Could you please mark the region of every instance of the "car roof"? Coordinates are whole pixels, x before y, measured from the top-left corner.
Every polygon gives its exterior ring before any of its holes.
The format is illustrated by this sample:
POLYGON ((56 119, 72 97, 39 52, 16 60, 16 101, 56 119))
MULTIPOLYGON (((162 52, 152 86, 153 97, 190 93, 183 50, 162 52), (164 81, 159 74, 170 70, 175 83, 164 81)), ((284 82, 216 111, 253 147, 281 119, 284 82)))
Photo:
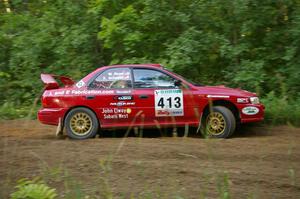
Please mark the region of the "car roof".
POLYGON ((117 65, 103 66, 106 67, 153 67, 162 68, 164 67, 160 64, 155 64, 149 63, 151 64, 125 64, 117 65))

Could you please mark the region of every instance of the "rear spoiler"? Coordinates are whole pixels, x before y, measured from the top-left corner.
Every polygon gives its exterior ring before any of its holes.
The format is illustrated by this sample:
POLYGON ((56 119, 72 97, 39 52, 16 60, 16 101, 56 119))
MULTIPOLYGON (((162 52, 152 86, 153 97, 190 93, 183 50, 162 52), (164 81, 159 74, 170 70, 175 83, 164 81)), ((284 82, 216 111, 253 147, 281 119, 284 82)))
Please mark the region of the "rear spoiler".
POLYGON ((55 75, 51 74, 41 74, 41 79, 45 86, 45 90, 56 89, 60 87, 58 81, 57 83, 56 79, 60 80, 60 81, 65 87, 71 86, 75 83, 71 78, 64 76, 55 75))

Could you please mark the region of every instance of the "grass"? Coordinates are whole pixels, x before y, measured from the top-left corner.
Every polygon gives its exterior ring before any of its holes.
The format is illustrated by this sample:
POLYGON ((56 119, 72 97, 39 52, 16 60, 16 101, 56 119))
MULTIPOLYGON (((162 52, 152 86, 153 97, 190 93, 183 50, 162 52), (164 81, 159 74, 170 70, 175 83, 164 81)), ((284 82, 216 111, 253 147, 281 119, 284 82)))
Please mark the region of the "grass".
MULTIPOLYGON (((58 165, 49 165, 44 157, 42 157, 35 153, 31 153, 38 161, 40 173, 32 179, 23 179, 14 183, 16 187, 11 194, 11 199, 27 198, 33 199, 40 198, 41 195, 50 197, 44 197, 44 199, 62 198, 67 199, 128 199, 126 198, 135 199, 184 199, 190 198, 186 195, 190 190, 197 190, 199 199, 212 198, 226 199, 235 198, 231 190, 240 185, 232 182, 231 178, 238 174, 234 174, 231 170, 227 171, 225 165, 220 164, 212 170, 208 168, 214 165, 216 160, 218 159, 216 147, 217 142, 223 142, 210 139, 203 139, 202 141, 207 152, 207 168, 204 168, 199 176, 202 180, 203 184, 182 185, 176 176, 162 176, 162 178, 170 178, 170 181, 164 179, 164 183, 168 184, 168 188, 161 189, 159 184, 153 184, 147 181, 143 182, 143 188, 139 189, 139 192, 124 192, 117 190, 110 176, 118 169, 123 169, 122 166, 116 167, 115 163, 119 163, 119 159, 115 159, 115 152, 119 147, 115 145, 115 150, 112 150, 96 162, 98 170, 94 173, 96 181, 87 182, 74 176, 68 168, 61 163, 58 165), (87 183, 93 184, 87 188, 83 185, 87 183), (26 193, 29 197, 24 197, 24 193, 26 193)), ((296 188, 296 171, 292 164, 294 147, 296 147, 291 142, 286 153, 289 160, 287 163, 287 169, 285 174, 289 179, 292 186, 296 188)), ((131 167, 135 170, 138 178, 146 179, 147 176, 145 168, 147 163, 137 159, 130 163, 131 167)), ((257 183, 257 189, 248 190, 247 198, 259 198, 261 189, 257 183)), ((125 141, 119 138, 119 145, 123 145, 126 140, 124 136, 125 141)), ((194 167, 201 166, 201 161, 197 161, 194 167)), ((196 157, 189 157, 189 162, 198 158, 196 157)), ((74 164, 78 163, 74 160, 74 164)), ((129 179, 126 183, 130 183, 129 179)), ((262 156, 261 161, 264 161, 262 156)), ((136 181, 136 178, 131 179, 136 181)), ((224 142, 225 146, 227 141, 224 142)))
MULTIPOLYGON (((109 154, 103 158, 98 160, 98 166, 97 179, 92 188, 87 190, 82 186, 85 182, 74 178, 68 169, 61 165, 51 167, 44 159, 44 158, 35 153, 31 154, 39 160, 40 174, 39 176, 35 176, 34 179, 22 179, 17 182, 14 192, 10 194, 12 199, 19 199, 23 198, 30 199, 40 199, 42 194, 43 199, 52 199, 56 198, 71 199, 142 199, 185 199, 182 192, 187 190, 182 186, 176 177, 168 176, 164 176, 170 178, 169 191, 161 190, 159 184, 155 185, 145 181, 143 185, 144 189, 137 193, 124 192, 120 192, 116 195, 113 189, 113 185, 109 176, 115 171, 113 166, 114 162, 114 156, 116 156, 126 141, 128 134, 127 132, 124 137, 120 141, 119 146, 109 154), (59 183, 59 189, 57 187, 59 183)), ((205 171, 202 177, 207 180, 207 184, 213 182, 215 186, 215 190, 209 190, 207 185, 201 187, 196 185, 197 189, 199 189, 199 199, 207 198, 211 192, 214 192, 218 199, 231 199, 230 190, 230 178, 228 172, 219 170, 215 173, 206 174, 205 171)), ((146 178, 145 173, 146 163, 138 160, 133 164, 139 177, 146 178)), ((213 146, 210 139, 205 139, 205 142, 208 148, 209 160, 213 162, 214 156, 213 146)))
MULTIPOLYGON (((148 184, 144 184, 144 189, 139 193, 127 195, 129 193, 120 193, 117 195, 114 194, 108 177, 109 173, 112 172, 110 164, 107 160, 101 160, 99 169, 103 172, 103 176, 99 177, 98 184, 95 184, 95 187, 102 187, 99 189, 94 189, 92 194, 90 189, 88 195, 82 187, 82 183, 71 176, 67 170, 63 168, 50 168, 40 176, 30 179, 23 178, 18 181, 15 187, 15 191, 10 194, 11 199, 53 199, 57 198, 70 199, 123 199, 127 198, 134 199, 161 199, 165 198, 184 199, 186 198, 181 193, 180 185, 176 184, 176 180, 169 186, 174 186, 170 192, 168 193, 162 191, 159 186, 152 187, 148 184), (49 186, 55 182, 59 182, 63 183, 63 189, 59 191, 53 187, 49 186)), ((218 172, 213 176, 207 176, 207 180, 215 179, 217 198, 222 199, 230 199, 230 181, 228 173, 225 171, 223 172, 218 172)), ((199 199, 203 199, 208 197, 207 194, 212 191, 204 187, 199 190, 199 199)))

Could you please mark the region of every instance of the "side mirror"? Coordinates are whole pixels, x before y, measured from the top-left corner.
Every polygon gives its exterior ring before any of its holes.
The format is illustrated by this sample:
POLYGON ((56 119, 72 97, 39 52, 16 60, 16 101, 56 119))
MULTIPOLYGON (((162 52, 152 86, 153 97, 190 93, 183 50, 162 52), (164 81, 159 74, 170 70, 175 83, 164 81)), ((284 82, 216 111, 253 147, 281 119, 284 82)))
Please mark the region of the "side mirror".
POLYGON ((178 87, 182 86, 182 82, 180 80, 176 80, 174 83, 175 88, 176 87, 178 87))

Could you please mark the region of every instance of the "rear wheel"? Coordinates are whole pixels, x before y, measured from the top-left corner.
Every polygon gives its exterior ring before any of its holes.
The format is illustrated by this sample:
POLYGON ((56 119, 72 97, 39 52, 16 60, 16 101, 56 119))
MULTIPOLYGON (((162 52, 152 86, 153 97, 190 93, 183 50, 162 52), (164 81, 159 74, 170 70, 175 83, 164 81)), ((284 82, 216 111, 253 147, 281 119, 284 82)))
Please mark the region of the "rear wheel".
POLYGON ((71 110, 67 115, 65 119, 65 123, 66 131, 68 136, 74 139, 85 139, 94 137, 97 133, 99 128, 99 123, 97 118, 93 111, 90 111, 92 110, 86 108, 80 107, 81 108, 76 108, 71 110))
POLYGON ((236 127, 236 122, 235 118, 233 114, 228 108, 221 106, 214 106, 211 112, 205 115, 202 121, 203 129, 202 127, 202 132, 205 136, 219 138, 227 138, 231 136, 234 132, 236 127))

